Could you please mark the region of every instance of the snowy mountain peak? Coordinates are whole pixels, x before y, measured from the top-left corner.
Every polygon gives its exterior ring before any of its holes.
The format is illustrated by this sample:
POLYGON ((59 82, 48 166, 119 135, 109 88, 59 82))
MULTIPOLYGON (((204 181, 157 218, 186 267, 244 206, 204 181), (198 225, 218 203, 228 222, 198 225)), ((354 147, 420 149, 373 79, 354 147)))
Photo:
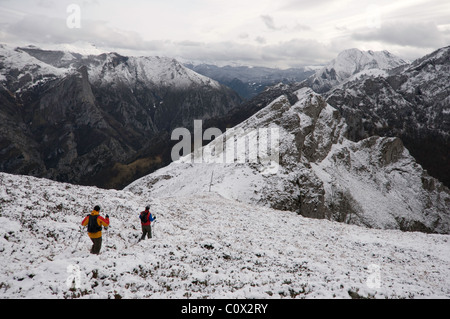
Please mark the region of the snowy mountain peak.
POLYGON ((126 57, 114 52, 106 54, 99 55, 99 62, 90 64, 89 73, 92 81, 101 84, 117 83, 118 82, 135 85, 137 84, 149 86, 158 86, 178 88, 186 88, 192 86, 209 86, 216 89, 220 88, 219 83, 211 79, 197 73, 185 67, 175 59, 167 57, 152 56, 130 57, 126 57))
POLYGON ((345 72, 349 74, 354 74, 363 70, 375 68, 382 69, 389 69, 408 63, 407 61, 395 56, 386 50, 382 51, 362 51, 358 49, 349 49, 340 53, 337 58, 330 62, 326 67, 329 69, 334 68, 338 72, 345 72))
POLYGON ((350 78, 365 74, 383 74, 384 70, 388 70, 409 63, 385 50, 383 51, 364 51, 354 48, 352 49, 344 50, 334 59, 328 64, 319 70, 307 80, 308 85, 313 88, 316 92, 322 93, 327 91, 350 78))

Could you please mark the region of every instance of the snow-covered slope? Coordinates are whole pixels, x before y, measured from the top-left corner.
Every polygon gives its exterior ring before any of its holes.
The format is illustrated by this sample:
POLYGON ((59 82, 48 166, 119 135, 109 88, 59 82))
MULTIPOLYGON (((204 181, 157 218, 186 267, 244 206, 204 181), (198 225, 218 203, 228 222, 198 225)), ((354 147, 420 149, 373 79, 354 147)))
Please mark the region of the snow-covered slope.
POLYGON ((71 71, 67 68, 60 68, 43 62, 20 49, 14 49, 4 44, 0 44, 0 84, 11 89, 14 92, 20 91, 28 89, 32 86, 38 85, 47 81, 67 75, 71 71))
POLYGON ((191 86, 209 86, 216 89, 220 88, 219 83, 211 79, 197 73, 185 67, 174 59, 165 57, 125 57, 121 56, 116 53, 111 53, 98 56, 89 68, 88 72, 93 83, 102 85, 119 82, 132 87, 138 85, 144 85, 148 87, 169 87, 177 89, 185 89, 191 86))
POLYGON ((371 76, 384 76, 388 74, 388 70, 407 64, 408 62, 394 55, 387 51, 362 51, 358 49, 350 49, 341 52, 337 57, 328 64, 319 70, 306 81, 310 87, 314 89, 316 92, 323 93, 344 82, 358 77, 371 76))
POLYGON ((140 234, 138 213, 150 200, 125 191, 111 191, 54 182, 48 180, 0 173, 0 298, 263 298, 353 298, 357 297, 382 298, 450 298, 450 264, 449 236, 371 229, 324 220, 308 219, 291 213, 246 204, 224 198, 214 193, 200 193, 187 197, 151 197, 151 210, 158 217, 154 229, 154 238, 132 246, 140 234), (84 231, 80 232, 79 224, 92 207, 97 204, 102 207, 102 213, 111 215, 111 227, 105 234, 101 256, 89 255, 91 243, 84 231))
POLYGON ((296 91, 298 101, 292 105, 285 96, 281 96, 250 118, 218 138, 203 149, 203 163, 193 163, 189 155, 160 170, 129 185, 126 189, 149 198, 167 195, 178 196, 190 196, 210 189, 227 198, 274 208, 292 211, 307 217, 324 218, 371 227, 387 229, 418 230, 427 232, 450 233, 450 191, 438 181, 430 176, 418 165, 398 138, 371 137, 357 143, 346 139, 346 125, 338 111, 326 103, 322 97, 306 87, 296 91), (254 162, 238 163, 214 163, 215 159, 210 157, 213 149, 221 150, 234 131, 239 141, 263 128, 269 130, 274 129, 279 131, 279 164, 254 162))

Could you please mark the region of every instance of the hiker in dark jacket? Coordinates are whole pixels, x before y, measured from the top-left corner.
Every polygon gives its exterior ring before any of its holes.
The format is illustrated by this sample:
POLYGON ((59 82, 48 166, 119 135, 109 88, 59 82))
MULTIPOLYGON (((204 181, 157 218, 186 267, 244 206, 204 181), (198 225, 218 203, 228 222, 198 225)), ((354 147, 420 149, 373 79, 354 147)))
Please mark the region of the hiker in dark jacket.
POLYGON ((104 218, 99 215, 100 210, 100 206, 95 206, 91 214, 85 217, 82 222, 82 226, 87 226, 88 235, 92 241, 93 245, 91 249, 91 254, 99 254, 101 249, 102 241, 102 226, 107 227, 109 226, 109 217, 107 214, 104 218))
POLYGON ((141 221, 142 231, 142 238, 141 236, 140 240, 144 240, 146 235, 149 239, 152 238, 151 223, 152 222, 156 220, 156 216, 154 219, 153 217, 149 210, 150 208, 151 207, 147 206, 144 211, 140 213, 139 217, 141 221))

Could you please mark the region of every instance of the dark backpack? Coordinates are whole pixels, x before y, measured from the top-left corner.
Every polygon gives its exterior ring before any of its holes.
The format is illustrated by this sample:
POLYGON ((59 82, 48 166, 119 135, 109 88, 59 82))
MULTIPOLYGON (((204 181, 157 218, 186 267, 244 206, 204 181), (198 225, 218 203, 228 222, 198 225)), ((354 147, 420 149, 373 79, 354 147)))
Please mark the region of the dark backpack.
POLYGON ((94 233, 98 232, 102 230, 102 227, 98 225, 97 218, 100 216, 98 215, 89 215, 89 219, 87 231, 90 233, 94 233))
POLYGON ((147 223, 149 220, 150 212, 148 212, 148 213, 144 211, 144 213, 143 211, 140 215, 140 218, 142 223, 147 223))

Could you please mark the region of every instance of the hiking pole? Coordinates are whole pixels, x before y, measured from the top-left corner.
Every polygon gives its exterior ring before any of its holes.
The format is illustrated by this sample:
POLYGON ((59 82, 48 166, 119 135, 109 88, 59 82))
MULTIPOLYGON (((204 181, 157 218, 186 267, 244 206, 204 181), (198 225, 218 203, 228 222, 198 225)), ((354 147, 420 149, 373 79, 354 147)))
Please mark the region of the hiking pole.
POLYGON ((154 225, 155 221, 153 221, 153 223, 152 221, 150 225, 151 229, 151 238, 154 238, 155 236, 154 229, 154 225))
MULTIPOLYGON (((109 231, 108 233, 109 226, 108 226, 104 228, 105 230, 105 247, 107 248, 108 243, 108 239, 109 235, 108 236, 109 231)), ((115 210, 116 215, 117 215, 119 208, 119 204, 116 208, 116 212, 115 210)), ((106 217, 107 217, 109 221, 109 214, 106 214, 105 218, 106 217)))
MULTIPOLYGON (((108 229, 109 230, 110 225, 109 224, 106 228, 105 226, 105 247, 107 247, 108 241, 109 233, 108 229)), ((120 205, 118 205, 116 206, 115 215, 117 216, 119 211, 120 205)), ((106 216, 108 219, 108 221, 110 217, 109 214, 106 214, 106 216)))
POLYGON ((105 234, 106 232, 105 237, 105 246, 107 249, 108 237, 108 227, 105 227, 105 234))
POLYGON ((154 228, 154 226, 156 222, 156 216, 155 214, 153 222, 151 222, 151 225, 152 237, 155 237, 154 228))
POLYGON ((80 226, 79 229, 80 235, 76 244, 75 248, 72 252, 72 254, 76 252, 78 245, 79 244, 83 234, 82 230, 82 226, 80 226))

